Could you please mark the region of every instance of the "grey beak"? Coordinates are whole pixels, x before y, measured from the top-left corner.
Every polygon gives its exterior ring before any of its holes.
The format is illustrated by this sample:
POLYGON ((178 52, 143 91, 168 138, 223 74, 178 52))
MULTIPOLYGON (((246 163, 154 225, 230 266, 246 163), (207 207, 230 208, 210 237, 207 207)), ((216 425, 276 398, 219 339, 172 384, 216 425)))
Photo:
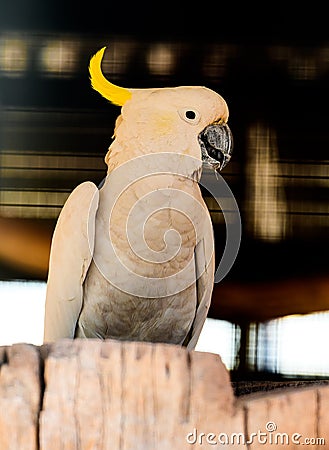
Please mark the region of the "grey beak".
POLYGON ((209 125, 199 134, 198 139, 201 149, 202 157, 202 161, 211 165, 216 170, 222 170, 229 161, 232 155, 233 147, 233 139, 231 131, 227 124, 214 123, 209 125))

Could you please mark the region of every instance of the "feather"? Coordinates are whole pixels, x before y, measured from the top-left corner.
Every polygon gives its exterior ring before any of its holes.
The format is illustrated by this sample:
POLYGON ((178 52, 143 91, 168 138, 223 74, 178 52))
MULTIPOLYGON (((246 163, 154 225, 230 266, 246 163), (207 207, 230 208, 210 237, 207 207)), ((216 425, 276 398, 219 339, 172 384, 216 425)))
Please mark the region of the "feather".
POLYGON ((106 47, 104 47, 100 50, 91 58, 89 68, 91 82, 92 88, 101 94, 101 95, 114 104, 119 106, 123 106, 127 100, 131 99, 132 93, 128 89, 118 86, 110 82, 106 79, 102 73, 101 68, 101 63, 106 47))

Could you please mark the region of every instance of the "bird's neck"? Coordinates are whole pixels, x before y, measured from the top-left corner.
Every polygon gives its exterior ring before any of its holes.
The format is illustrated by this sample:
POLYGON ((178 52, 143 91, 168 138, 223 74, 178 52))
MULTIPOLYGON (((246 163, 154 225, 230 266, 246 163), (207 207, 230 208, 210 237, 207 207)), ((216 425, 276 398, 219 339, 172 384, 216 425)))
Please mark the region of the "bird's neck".
POLYGON ((121 166, 125 168, 122 173, 134 171, 134 179, 138 179, 140 175, 145 176, 161 173, 173 174, 185 177, 194 181, 199 181, 201 177, 202 166, 202 162, 200 158, 191 155, 188 149, 184 148, 180 149, 178 148, 172 149, 169 145, 160 151, 156 144, 150 149, 144 146, 139 146, 138 143, 131 143, 131 147, 128 149, 122 146, 116 139, 110 147, 105 157, 105 161, 108 166, 108 175, 121 166))

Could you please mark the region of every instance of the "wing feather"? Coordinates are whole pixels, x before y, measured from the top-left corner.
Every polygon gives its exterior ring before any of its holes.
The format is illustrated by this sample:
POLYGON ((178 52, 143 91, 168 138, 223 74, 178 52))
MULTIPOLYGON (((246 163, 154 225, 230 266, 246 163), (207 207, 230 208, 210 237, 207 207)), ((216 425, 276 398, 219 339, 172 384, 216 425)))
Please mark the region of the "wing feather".
MULTIPOLYGON (((215 263, 213 251, 210 257, 208 245, 206 248, 205 239, 202 239, 197 245, 195 249, 195 260, 197 280, 196 284, 197 290, 197 306, 196 313, 186 344, 188 350, 193 350, 196 346, 205 321, 207 316, 211 301, 214 282, 214 267, 215 263)), ((212 235, 210 239, 213 239, 212 235)))
POLYGON ((99 200, 99 193, 97 188, 92 182, 84 182, 75 188, 67 200, 59 216, 53 236, 50 257, 47 287, 45 313, 44 342, 50 342, 62 338, 73 338, 77 321, 83 304, 83 283, 93 256, 95 229, 95 217, 99 200))

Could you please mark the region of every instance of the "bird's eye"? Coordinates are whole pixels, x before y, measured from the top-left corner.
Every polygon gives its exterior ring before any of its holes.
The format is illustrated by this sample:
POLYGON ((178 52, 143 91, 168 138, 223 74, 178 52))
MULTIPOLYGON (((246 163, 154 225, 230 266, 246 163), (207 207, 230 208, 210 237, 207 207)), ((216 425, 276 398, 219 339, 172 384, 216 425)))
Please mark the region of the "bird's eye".
POLYGON ((185 113, 186 118, 191 120, 195 119, 196 115, 196 113, 192 110, 187 110, 185 113))
POLYGON ((199 112, 194 109, 190 108, 185 108, 179 111, 179 113, 180 117, 185 121, 191 124, 195 125, 199 122, 200 118, 200 116, 199 112))

